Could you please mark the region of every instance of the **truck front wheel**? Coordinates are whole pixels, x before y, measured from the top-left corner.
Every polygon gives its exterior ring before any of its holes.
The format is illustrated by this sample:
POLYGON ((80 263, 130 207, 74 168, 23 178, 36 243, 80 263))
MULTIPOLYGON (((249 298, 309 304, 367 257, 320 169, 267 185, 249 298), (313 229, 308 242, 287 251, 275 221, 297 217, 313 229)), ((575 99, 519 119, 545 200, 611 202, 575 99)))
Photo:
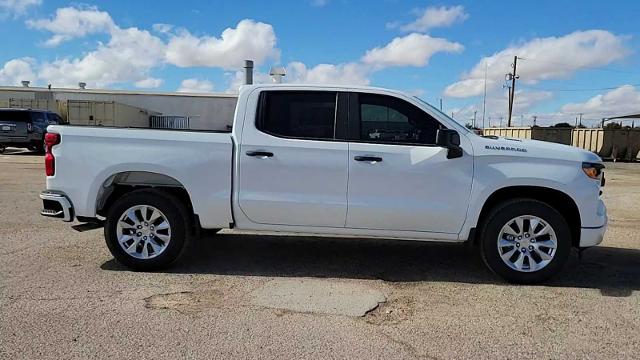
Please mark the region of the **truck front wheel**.
POLYGON ((144 189, 134 191, 124 195, 115 201, 108 212, 104 229, 106 243, 111 253, 120 263, 134 270, 150 271, 165 268, 175 261, 180 255, 188 238, 187 223, 187 211, 178 199, 167 193, 158 190, 144 189))
POLYGON ((514 199, 502 203, 494 208, 489 214, 481 227, 480 240, 480 251, 485 264, 494 272, 510 282, 526 284, 542 282, 559 272, 567 261, 571 246, 571 236, 569 228, 565 219, 557 210, 543 202, 531 199, 514 199))

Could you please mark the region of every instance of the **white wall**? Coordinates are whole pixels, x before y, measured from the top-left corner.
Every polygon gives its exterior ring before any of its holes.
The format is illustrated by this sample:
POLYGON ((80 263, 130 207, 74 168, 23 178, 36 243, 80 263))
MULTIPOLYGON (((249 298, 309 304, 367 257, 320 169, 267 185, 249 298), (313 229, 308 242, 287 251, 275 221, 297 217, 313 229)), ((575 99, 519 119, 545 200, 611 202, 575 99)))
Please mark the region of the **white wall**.
POLYGON ((34 99, 36 92, 53 93, 54 100, 82 100, 113 101, 167 115, 182 116, 191 116, 190 127, 195 130, 225 130, 228 125, 232 125, 234 111, 238 96, 228 94, 186 95, 171 93, 133 93, 122 91, 108 91, 57 89, 48 90, 43 88, 1 88, 0 93, 0 99, 19 98, 34 99))

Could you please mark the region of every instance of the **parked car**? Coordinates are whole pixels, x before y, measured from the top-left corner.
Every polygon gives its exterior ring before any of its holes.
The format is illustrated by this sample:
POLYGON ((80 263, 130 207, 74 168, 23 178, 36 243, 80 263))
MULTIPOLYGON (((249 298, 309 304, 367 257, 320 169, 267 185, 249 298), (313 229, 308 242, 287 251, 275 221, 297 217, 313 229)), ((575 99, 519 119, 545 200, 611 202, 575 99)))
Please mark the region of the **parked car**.
POLYGON ((43 201, 42 215, 103 225, 107 247, 118 261, 135 270, 157 270, 168 266, 179 257, 187 242, 202 230, 227 228, 257 231, 275 231, 374 238, 475 243, 488 268, 511 282, 538 283, 557 273, 564 266, 572 247, 585 248, 601 243, 607 224, 606 208, 600 197, 603 164, 596 154, 573 147, 552 143, 479 136, 416 97, 378 88, 272 84, 241 87, 232 132, 199 132, 180 130, 126 129, 50 125, 46 137, 46 190, 40 196, 43 201), (362 125, 374 123, 376 129, 393 131, 402 123, 415 137, 373 138, 362 125))
POLYGON ((50 111, 25 109, 5 108, 0 108, 0 151, 4 151, 5 147, 11 147, 26 148, 35 151, 44 153, 44 138, 47 126, 52 125, 62 124, 64 120, 57 114, 50 111))

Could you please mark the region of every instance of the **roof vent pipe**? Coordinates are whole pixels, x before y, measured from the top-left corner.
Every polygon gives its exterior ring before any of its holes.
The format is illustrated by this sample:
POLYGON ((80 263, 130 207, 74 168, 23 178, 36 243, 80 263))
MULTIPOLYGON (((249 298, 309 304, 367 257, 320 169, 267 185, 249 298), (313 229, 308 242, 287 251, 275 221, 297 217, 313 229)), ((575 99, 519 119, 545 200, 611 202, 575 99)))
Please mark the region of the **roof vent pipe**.
POLYGON ((286 71, 284 67, 280 66, 275 66, 270 69, 270 75, 274 83, 282 83, 283 77, 286 76, 286 71))
POLYGON ((21 81, 22 86, 25 87, 29 87, 30 83, 30 81, 26 80, 22 80, 24 81, 21 81))
POLYGON ((79 82, 78 85, 80 89, 85 89, 86 87, 86 83, 84 82, 79 82))
POLYGON ((245 60, 245 66, 244 64, 245 74, 245 85, 249 85, 253 84, 253 72, 254 62, 251 60, 245 60))

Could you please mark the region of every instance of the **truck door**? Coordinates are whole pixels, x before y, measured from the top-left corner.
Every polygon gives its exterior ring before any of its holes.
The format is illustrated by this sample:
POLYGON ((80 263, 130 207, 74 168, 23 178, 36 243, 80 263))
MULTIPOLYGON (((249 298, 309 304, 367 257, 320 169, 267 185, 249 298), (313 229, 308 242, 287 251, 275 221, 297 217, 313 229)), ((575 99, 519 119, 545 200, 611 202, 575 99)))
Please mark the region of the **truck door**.
POLYGON ((418 231, 457 234, 464 223, 471 189, 473 164, 472 157, 466 152, 461 158, 447 159, 447 149, 435 145, 437 129, 444 127, 435 118, 416 106, 402 99, 386 95, 350 93, 349 132, 350 145, 349 156, 348 211, 347 228, 418 231))
POLYGON ((260 93, 256 119, 245 119, 243 127, 238 163, 238 201, 240 209, 253 223, 306 226, 344 227, 347 209, 348 143, 337 136, 339 124, 346 124, 347 95, 332 91, 295 91, 273 90, 260 93))

